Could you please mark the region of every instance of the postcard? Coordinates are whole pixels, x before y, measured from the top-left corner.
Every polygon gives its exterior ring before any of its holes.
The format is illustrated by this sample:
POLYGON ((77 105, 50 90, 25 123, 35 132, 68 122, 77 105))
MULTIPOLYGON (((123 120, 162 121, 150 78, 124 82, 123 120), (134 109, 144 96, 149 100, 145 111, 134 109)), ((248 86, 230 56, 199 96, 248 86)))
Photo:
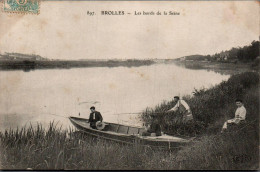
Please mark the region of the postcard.
POLYGON ((259 170, 259 69, 260 65, 259 46, 259 1, 134 1, 120 0, 116 1, 82 0, 2 0, 0 14, 0 170, 7 170, 259 170))

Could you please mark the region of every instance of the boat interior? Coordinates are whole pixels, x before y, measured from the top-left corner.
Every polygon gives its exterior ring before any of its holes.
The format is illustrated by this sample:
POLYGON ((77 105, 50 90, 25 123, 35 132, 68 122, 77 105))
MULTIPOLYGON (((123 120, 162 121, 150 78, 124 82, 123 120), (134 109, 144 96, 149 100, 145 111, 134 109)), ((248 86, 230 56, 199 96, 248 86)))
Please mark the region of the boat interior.
MULTIPOLYGON (((140 127, 130 126, 120 124, 110 123, 105 122, 106 127, 101 131, 106 131, 120 134, 135 135, 140 135, 143 131, 144 133, 145 129, 140 127)), ((78 123, 80 125, 87 128, 91 129, 89 123, 88 124, 88 119, 79 118, 75 117, 69 117, 78 123)))
MULTIPOLYGON (((141 133, 145 131, 145 129, 140 127, 130 126, 119 124, 111 123, 107 123, 105 122, 106 127, 101 131, 98 132, 103 132, 110 133, 116 135, 138 135, 138 137, 143 137, 141 138, 146 139, 160 141, 176 141, 181 142, 186 141, 188 140, 178 137, 176 137, 168 135, 158 136, 154 137, 150 136, 141 136, 141 133)), ((88 119, 81 118, 75 117, 70 117, 70 118, 83 127, 93 130, 88 122, 88 119)))

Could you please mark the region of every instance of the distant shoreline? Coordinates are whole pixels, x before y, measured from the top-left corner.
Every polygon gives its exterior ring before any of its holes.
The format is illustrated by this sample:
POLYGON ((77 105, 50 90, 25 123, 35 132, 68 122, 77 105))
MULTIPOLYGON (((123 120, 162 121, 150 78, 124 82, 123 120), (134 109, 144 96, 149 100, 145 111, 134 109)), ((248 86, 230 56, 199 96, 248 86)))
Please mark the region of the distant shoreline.
POLYGON ((210 71, 212 71, 223 74, 231 74, 231 75, 245 72, 252 71, 257 71, 257 66, 253 66, 252 67, 253 63, 231 63, 206 61, 194 60, 182 60, 182 61, 178 59, 172 61, 179 66, 184 67, 188 69, 199 70, 204 69, 210 71))
POLYGON ((143 60, 134 59, 120 60, 116 59, 110 60, 94 60, 96 59, 88 60, 52 60, 42 59, 38 60, 28 59, 20 59, 16 60, 12 59, 0 59, 0 71, 19 70, 28 71, 42 69, 62 69, 79 68, 102 67, 132 67, 147 66, 155 64, 174 64, 188 69, 199 70, 205 70, 212 71, 223 74, 236 74, 245 72, 250 71, 258 71, 258 66, 251 62, 244 63, 240 62, 224 62, 201 60, 181 60, 180 58, 176 59, 150 59, 146 60, 142 59, 143 60))
POLYGON ((147 66, 156 63, 155 61, 151 60, 139 60, 131 59, 129 60, 120 61, 118 60, 112 60, 102 61, 90 60, 86 61, 84 60, 76 60, 72 61, 66 60, 0 60, 0 70, 21 70, 28 71, 38 69, 66 69, 75 68, 96 67, 117 67, 121 66, 130 67, 147 66))

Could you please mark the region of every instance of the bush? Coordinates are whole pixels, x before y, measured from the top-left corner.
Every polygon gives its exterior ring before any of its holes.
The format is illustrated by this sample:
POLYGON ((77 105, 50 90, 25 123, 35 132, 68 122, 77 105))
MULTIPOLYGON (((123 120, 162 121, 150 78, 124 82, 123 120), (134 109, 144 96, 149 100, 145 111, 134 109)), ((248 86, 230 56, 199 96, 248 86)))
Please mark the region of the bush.
POLYGON ((150 115, 155 113, 160 119, 160 123, 165 132, 175 135, 179 134, 193 136, 211 131, 214 132, 220 132, 220 122, 223 126, 223 124, 226 119, 233 118, 236 107, 235 104, 235 99, 240 98, 244 100, 244 103, 247 110, 247 119, 249 120, 258 118, 259 110, 259 88, 259 74, 256 72, 248 72, 244 73, 231 76, 228 81, 224 81, 218 85, 209 89, 194 90, 194 96, 184 96, 183 98, 190 106, 195 122, 191 124, 184 124, 180 122, 181 120, 182 114, 171 112, 173 113, 164 113, 176 104, 172 101, 168 102, 164 102, 153 109, 148 107, 141 116, 145 123, 149 123, 150 115))

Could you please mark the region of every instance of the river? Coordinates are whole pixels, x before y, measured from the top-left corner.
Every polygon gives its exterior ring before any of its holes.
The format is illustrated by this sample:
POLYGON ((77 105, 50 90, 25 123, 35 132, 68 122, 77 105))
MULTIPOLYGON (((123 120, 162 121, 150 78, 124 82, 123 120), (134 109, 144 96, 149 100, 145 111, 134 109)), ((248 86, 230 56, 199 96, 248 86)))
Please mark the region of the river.
POLYGON ((140 126, 142 123, 138 117, 138 114, 119 114, 122 113, 134 113, 142 111, 147 107, 153 107, 165 100, 167 101, 172 100, 175 95, 183 96, 188 94, 191 95, 194 88, 208 88, 213 86, 230 77, 229 75, 222 75, 213 71, 199 70, 193 70, 180 67, 173 64, 155 64, 150 66, 132 67, 116 67, 112 68, 104 67, 40 70, 36 70, 28 72, 20 71, 0 71, 0 131, 11 128, 15 128, 30 124, 34 125, 40 123, 45 127, 53 120, 62 124, 63 128, 67 128, 71 125, 68 119, 63 117, 74 116, 78 116, 88 118, 90 112, 89 108, 94 105, 99 112, 100 111, 105 121, 140 126))

